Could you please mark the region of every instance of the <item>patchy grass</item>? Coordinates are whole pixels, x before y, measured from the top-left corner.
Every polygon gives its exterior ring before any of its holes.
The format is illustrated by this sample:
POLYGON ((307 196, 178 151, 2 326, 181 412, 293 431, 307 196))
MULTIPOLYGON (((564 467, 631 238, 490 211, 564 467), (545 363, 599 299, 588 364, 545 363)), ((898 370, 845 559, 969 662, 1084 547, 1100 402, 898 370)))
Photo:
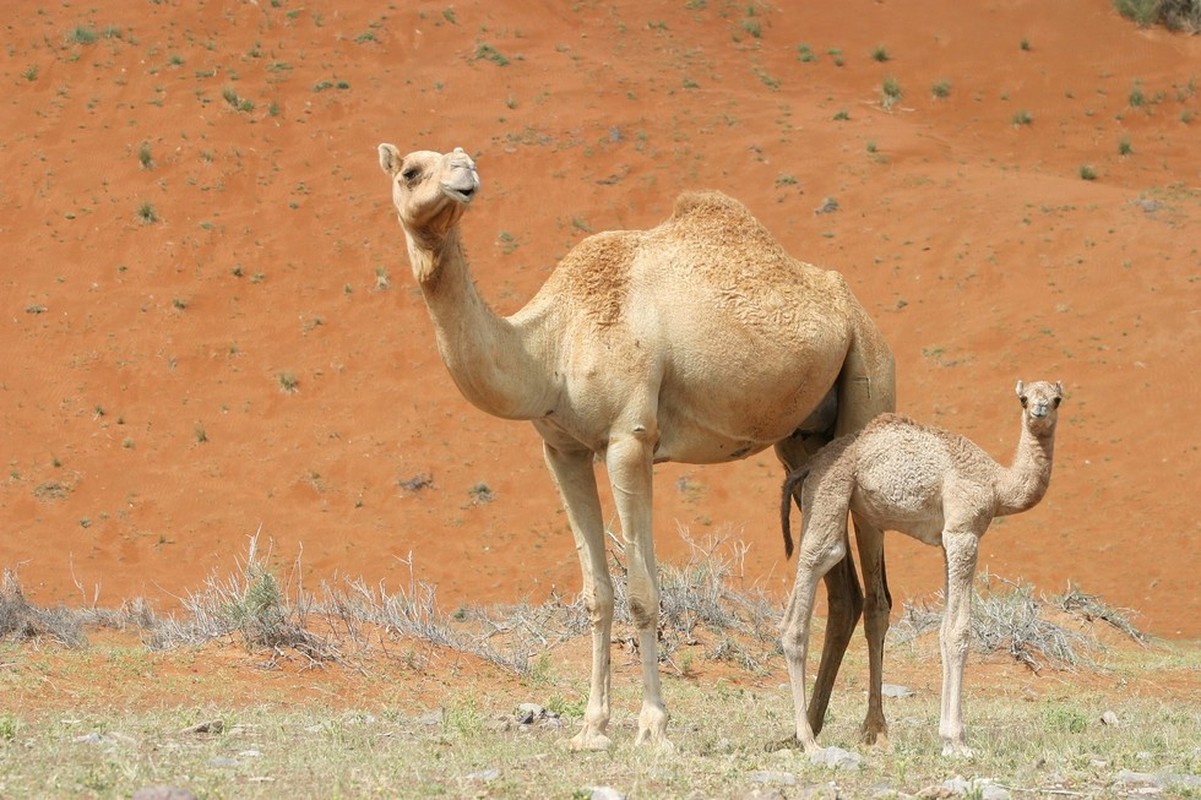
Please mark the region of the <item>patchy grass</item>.
POLYGON ((403 787, 414 796, 586 797, 603 785, 624 796, 725 797, 767 792, 851 796, 983 796, 990 783, 1017 795, 1120 796, 1150 787, 1187 796, 1195 789, 1196 682, 1166 680, 1201 670, 1199 648, 1152 643, 1131 625, 1125 612, 1075 588, 1049 601, 1025 586, 985 575, 978 581, 966 694, 972 760, 950 763, 939 755, 938 603, 907 607, 891 630, 885 678, 908 686, 910 695, 886 701, 892 749, 880 752, 857 744, 866 656, 859 638, 851 647, 819 741, 860 755, 857 768, 832 770, 793 750, 765 751, 792 727, 792 703, 776 635, 781 603, 741 584, 746 545, 718 538, 696 544, 682 532, 691 552, 686 564, 661 566, 661 670, 676 749, 671 758, 634 746, 641 674, 626 607, 624 544, 610 534, 617 607, 610 754, 576 754, 561 746, 582 720, 589 647, 588 614, 580 599, 441 612, 434 587, 418 581, 409 557, 407 585, 394 591, 349 580, 309 593, 300 586, 301 564, 279 574, 254 535, 230 576, 212 576, 171 615, 156 615, 137 602, 112 612, 31 607, 11 572, 0 589, 0 690, 7 702, 0 719, 0 781, 7 796, 130 795, 141 787, 177 783, 200 796, 310 796, 316 774, 326 795, 377 796, 403 787), (1120 632, 1138 652, 1106 665, 1112 651, 1087 632, 1097 620, 1120 632), (84 628, 131 628, 142 636, 95 644, 61 633, 84 628), (39 642, 58 642, 76 649, 46 649, 39 642))
POLYGON ((510 61, 507 57, 491 44, 482 42, 477 45, 473 60, 477 61, 482 60, 487 61, 501 67, 509 65, 510 61))
POLYGON ((896 103, 900 101, 903 96, 903 90, 896 78, 892 76, 885 78, 881 86, 881 99, 882 105, 885 110, 891 110, 896 103))

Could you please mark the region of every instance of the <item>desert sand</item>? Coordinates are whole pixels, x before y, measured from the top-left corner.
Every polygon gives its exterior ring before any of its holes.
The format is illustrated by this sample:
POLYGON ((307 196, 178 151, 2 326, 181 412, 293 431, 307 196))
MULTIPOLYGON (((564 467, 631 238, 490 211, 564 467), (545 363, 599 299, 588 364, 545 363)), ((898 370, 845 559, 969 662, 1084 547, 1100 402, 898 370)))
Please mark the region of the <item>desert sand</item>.
MULTIPOLYGON (((1136 613, 1136 624, 1164 638, 1201 639, 1198 569, 1198 362, 1201 357, 1201 37, 1135 27, 1103 0, 804 4, 475 2, 394 4, 314 2, 13 3, 5 17, 0 111, 0 300, 1 565, 15 570, 32 601, 113 604, 138 595, 165 609, 215 570, 230 570, 256 531, 282 570, 309 586, 344 575, 397 585, 416 573, 448 608, 576 592, 580 579, 570 536, 531 426, 486 417, 462 400, 439 360, 374 148, 467 150, 477 161, 484 187, 463 225, 480 290, 502 314, 520 308, 561 256, 592 231, 650 227, 667 216, 679 191, 713 187, 741 199, 796 257, 842 272, 889 339, 897 358, 899 411, 965 434, 1006 462, 1017 439, 1011 390, 1016 380, 1061 380, 1066 390, 1050 492, 1034 511, 996 523, 982 543, 980 570, 1058 593, 1070 583, 1136 613)), ((748 544, 742 581, 784 595, 792 582, 775 519, 781 471, 770 451, 730 466, 658 466, 655 525, 660 559, 683 559, 692 540, 720 537, 748 544)), ((940 554, 896 535, 887 538, 889 580, 897 603, 941 589, 940 554)))

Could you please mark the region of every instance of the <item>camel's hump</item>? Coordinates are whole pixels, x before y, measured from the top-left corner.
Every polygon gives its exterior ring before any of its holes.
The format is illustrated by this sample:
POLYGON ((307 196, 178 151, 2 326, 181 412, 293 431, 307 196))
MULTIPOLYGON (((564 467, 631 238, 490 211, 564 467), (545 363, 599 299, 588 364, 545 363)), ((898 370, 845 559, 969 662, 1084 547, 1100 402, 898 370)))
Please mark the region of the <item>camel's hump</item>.
POLYGON ((687 239, 747 248, 758 248, 762 255, 775 251, 775 255, 782 255, 779 245, 767 229, 761 224, 744 204, 734 198, 715 190, 698 190, 681 193, 675 201, 672 216, 665 224, 677 236, 687 239))
POLYGON ((716 213, 732 213, 750 216, 749 210, 739 201, 717 190, 695 190, 682 192, 675 200, 672 217, 679 218, 695 214, 716 213))

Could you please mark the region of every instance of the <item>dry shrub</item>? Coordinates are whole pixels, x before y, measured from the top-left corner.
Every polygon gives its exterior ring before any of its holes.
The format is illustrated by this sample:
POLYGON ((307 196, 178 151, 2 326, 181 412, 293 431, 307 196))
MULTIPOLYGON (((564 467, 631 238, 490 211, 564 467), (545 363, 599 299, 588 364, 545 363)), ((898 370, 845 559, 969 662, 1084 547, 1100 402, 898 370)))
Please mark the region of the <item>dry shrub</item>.
POLYGON ((25 597, 16 574, 6 568, 0 581, 0 639, 9 639, 18 641, 48 639, 70 648, 84 647, 87 643, 77 614, 61 607, 50 609, 40 609, 30 605, 25 597))
MULTIPOLYGON (((1147 637, 1133 626, 1122 613, 1071 587, 1067 594, 1057 598, 1036 597, 1031 586, 981 574, 973 586, 971 637, 973 649, 982 654, 1005 653, 1036 672, 1046 667, 1069 670, 1081 665, 1098 669, 1094 655, 1105 649, 1098 639, 1052 621, 1045 612, 1058 610, 1085 621, 1101 618, 1139 642, 1147 641, 1147 637)), ((943 618, 942 593, 937 593, 937 603, 918 602, 906 605, 898 621, 889 633, 897 643, 904 643, 940 627, 943 618)))
POLYGON ((1154 24, 1161 24, 1171 30, 1195 33, 1201 31, 1201 0, 1114 0, 1114 6, 1121 15, 1144 27, 1154 24))

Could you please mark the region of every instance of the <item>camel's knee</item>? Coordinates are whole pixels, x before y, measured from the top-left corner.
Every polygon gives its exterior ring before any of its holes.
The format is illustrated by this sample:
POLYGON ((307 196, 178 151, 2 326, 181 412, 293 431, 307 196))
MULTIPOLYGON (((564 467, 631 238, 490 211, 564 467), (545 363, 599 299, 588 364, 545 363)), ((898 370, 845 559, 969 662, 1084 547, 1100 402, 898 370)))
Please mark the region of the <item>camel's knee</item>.
POLYGON ((873 593, 865 598, 862 607, 862 614, 866 631, 870 635, 877 635, 882 639, 890 627, 891 602, 889 598, 877 593, 873 593))
POLYGON ((636 630, 642 631, 656 629, 658 624, 659 604, 659 593, 653 589, 637 591, 631 587, 628 603, 629 614, 636 630))
POLYGON ((811 615, 802 620, 790 620, 781 627, 781 646, 788 662, 796 663, 804 659, 807 653, 807 648, 811 619, 811 615))
POLYGON ((611 622, 613 618, 615 605, 613 588, 610 584, 599 584, 585 589, 583 601, 593 628, 611 622))

